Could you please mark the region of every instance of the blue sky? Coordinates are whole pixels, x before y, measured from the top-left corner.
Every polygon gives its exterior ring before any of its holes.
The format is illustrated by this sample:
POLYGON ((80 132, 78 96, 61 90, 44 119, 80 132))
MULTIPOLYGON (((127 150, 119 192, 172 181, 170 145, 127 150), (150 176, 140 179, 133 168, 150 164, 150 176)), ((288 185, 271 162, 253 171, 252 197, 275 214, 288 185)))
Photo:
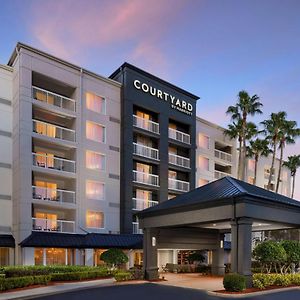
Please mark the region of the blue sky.
MULTIPOLYGON (((21 41, 82 66, 97 73, 107 76, 126 60, 155 74, 201 97, 197 109, 198 115, 226 127, 230 119, 224 113, 227 107, 235 102, 238 91, 245 89, 251 94, 259 95, 264 105, 264 115, 254 120, 259 121, 267 118, 270 113, 285 109, 289 118, 300 122, 300 20, 299 16, 300 1, 294 0, 157 0, 148 1, 144 0, 90 1, 78 0, 26 0, 0 0, 0 63, 6 63, 17 41, 21 41)), ((286 154, 300 153, 300 141, 295 145, 287 148, 286 154)), ((300 176, 298 176, 297 196, 300 200, 300 176)))

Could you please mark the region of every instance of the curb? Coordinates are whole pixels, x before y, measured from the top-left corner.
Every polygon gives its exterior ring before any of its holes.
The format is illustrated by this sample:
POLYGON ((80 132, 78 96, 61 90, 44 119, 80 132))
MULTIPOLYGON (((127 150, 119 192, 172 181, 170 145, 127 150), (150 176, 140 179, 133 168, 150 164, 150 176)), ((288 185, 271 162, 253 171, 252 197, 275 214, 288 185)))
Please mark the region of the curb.
MULTIPOLYGON (((58 294, 62 294, 81 290, 92 289, 102 287, 113 286, 116 282, 114 278, 109 278, 111 279, 104 279, 102 280, 106 282, 99 282, 94 285, 77 287, 76 286, 72 287, 65 287, 68 289, 64 290, 61 290, 45 292, 39 293, 40 294, 35 293, 31 295, 22 296, 16 295, 17 296, 12 295, 15 292, 11 292, 5 293, 0 294, 0 300, 21 300, 34 299, 58 294), (5 296, 6 298, 1 298, 5 296), (12 297, 10 297, 10 293, 12 297)), ((42 288, 46 288, 48 287, 44 287, 42 288)), ((33 293, 35 289, 33 289, 33 293)))
POLYGON ((300 290, 300 287, 288 287, 286 288, 280 288, 271 290, 261 291, 254 292, 245 294, 224 294, 216 292, 208 291, 207 292, 208 295, 221 297, 226 298, 244 298, 256 296, 267 295, 276 293, 284 291, 296 290, 300 290))

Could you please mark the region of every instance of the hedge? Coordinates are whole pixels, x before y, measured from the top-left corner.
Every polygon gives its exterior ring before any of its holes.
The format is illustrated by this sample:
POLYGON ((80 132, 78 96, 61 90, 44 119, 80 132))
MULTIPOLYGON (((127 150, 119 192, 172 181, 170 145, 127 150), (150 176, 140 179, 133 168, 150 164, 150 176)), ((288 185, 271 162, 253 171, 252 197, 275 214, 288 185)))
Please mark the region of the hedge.
POLYGON ((123 281, 132 280, 133 278, 133 277, 132 273, 128 272, 117 272, 114 276, 114 277, 116 280, 116 281, 120 282, 118 281, 123 281))
POLYGON ((31 276, 7 278, 0 278, 0 291, 4 291, 12 289, 21 288, 33 285, 47 285, 51 280, 51 276, 47 275, 42 275, 40 276, 31 276))
POLYGON ((284 286, 295 285, 300 286, 300 274, 253 274, 253 287, 259 288, 260 289, 264 289, 269 286, 284 286))
POLYGON ((230 274, 226 274, 224 277, 223 282, 224 287, 226 291, 235 292, 244 291, 242 290, 246 289, 246 280, 244 276, 234 273, 230 274))
POLYGON ((76 272, 62 273, 55 273, 51 275, 52 281, 77 281, 89 279, 104 278, 111 276, 111 274, 108 270, 104 269, 103 270, 93 271, 76 272))

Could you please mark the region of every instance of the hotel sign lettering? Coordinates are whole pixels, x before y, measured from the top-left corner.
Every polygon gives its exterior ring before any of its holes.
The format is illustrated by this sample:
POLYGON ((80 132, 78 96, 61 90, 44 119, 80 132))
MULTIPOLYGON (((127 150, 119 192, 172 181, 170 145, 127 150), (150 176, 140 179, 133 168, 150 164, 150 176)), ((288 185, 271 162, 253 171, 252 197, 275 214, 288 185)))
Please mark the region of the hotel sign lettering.
POLYGON ((157 88, 150 86, 149 84, 143 83, 139 80, 134 80, 133 84, 135 88, 144 92, 144 93, 148 93, 155 97, 164 101, 169 102, 172 109, 175 109, 188 115, 192 115, 193 113, 193 106, 192 104, 178 98, 157 88))

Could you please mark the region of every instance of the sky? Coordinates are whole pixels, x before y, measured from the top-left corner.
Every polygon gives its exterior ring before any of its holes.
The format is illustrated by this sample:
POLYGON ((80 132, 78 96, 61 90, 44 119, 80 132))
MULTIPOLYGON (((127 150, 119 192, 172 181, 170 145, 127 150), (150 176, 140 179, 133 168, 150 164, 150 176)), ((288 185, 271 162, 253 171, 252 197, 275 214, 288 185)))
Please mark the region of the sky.
MULTIPOLYGON (((108 76, 125 61, 131 63, 199 96, 197 115, 223 126, 230 122, 230 117, 225 114, 226 108, 235 103, 239 90, 246 90, 251 95, 257 94, 264 105, 264 114, 252 120, 259 122, 269 117, 271 112, 286 111, 289 119, 297 121, 300 127, 300 0, 150 0, 42 0, 0 0, 0 63, 6 64, 17 42, 20 41, 81 66, 104 76, 108 76)), ((286 147, 285 156, 300 154, 300 138, 295 145, 286 147)), ((296 198, 300 199, 300 173, 296 182, 296 198)))

